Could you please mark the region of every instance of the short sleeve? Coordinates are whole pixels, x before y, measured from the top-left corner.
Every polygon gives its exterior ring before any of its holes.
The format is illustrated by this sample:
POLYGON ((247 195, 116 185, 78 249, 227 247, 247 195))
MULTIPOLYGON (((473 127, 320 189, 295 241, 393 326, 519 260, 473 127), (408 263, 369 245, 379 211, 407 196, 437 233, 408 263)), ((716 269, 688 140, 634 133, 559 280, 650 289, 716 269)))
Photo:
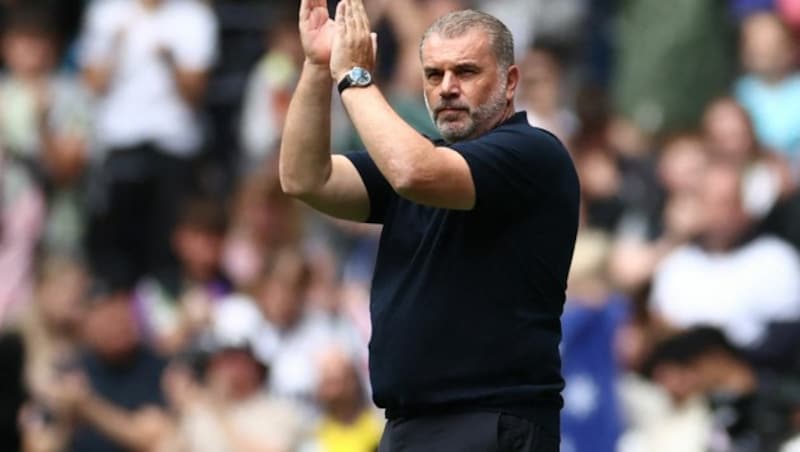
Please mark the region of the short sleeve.
POLYGON ((571 162, 566 151, 557 139, 544 132, 536 132, 526 133, 514 130, 495 130, 475 140, 451 144, 450 148, 461 154, 469 166, 475 188, 476 197, 475 210, 501 210, 518 209, 529 205, 537 200, 537 196, 550 189, 558 190, 560 185, 569 190, 568 184, 571 180, 571 174, 567 171, 571 162))
POLYGON ((355 151, 344 154, 353 164, 359 173, 367 190, 370 204, 369 216, 365 222, 372 223, 383 224, 389 204, 393 202, 397 199, 397 195, 380 171, 372 159, 366 151, 355 151))
POLYGON ((209 7, 198 2, 187 3, 174 16, 174 28, 171 32, 170 48, 178 66, 182 69, 194 71, 206 71, 213 65, 217 51, 217 22, 209 7))
POLYGON ((118 2, 107 1, 109 2, 93 2, 85 14, 79 46, 79 54, 80 63, 84 66, 89 66, 106 63, 111 57, 117 36, 121 29, 120 24, 121 10, 118 2))

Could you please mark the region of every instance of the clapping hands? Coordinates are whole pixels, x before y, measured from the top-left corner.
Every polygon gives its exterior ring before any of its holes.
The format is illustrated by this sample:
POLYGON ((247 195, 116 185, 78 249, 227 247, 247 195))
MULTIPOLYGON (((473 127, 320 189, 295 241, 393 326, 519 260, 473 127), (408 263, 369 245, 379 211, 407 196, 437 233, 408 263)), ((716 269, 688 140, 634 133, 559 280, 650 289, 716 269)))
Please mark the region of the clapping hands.
POLYGON ((335 22, 329 16, 325 0, 301 0, 299 27, 307 62, 316 65, 328 65, 333 79, 338 82, 351 68, 358 66, 371 71, 374 67, 376 56, 376 34, 370 32, 370 23, 362 0, 341 0, 337 6, 335 22))

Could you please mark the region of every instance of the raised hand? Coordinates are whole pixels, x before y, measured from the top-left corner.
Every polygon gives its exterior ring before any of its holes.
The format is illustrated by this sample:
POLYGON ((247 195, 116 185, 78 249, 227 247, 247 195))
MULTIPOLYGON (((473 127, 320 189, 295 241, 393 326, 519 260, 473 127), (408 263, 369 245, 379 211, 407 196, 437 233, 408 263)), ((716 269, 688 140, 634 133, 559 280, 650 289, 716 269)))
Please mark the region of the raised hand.
POLYGON ((339 80, 351 69, 356 66, 372 71, 375 64, 376 35, 370 32, 370 25, 362 0, 340 0, 336 10, 335 33, 330 63, 331 74, 334 80, 339 80))
POLYGON ((307 61, 313 64, 324 66, 328 65, 331 57, 331 51, 335 30, 335 25, 328 12, 326 0, 302 0, 299 15, 299 28, 302 44, 307 61))

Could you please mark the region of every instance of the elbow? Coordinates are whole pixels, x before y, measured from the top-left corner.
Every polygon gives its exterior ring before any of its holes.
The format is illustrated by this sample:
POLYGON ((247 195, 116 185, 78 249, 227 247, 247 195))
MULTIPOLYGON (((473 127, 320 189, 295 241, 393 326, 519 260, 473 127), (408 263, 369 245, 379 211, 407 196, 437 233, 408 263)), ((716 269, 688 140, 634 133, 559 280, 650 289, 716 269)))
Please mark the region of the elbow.
POLYGON ((397 172, 389 181, 394 191, 400 196, 407 199, 414 199, 415 195, 419 192, 420 188, 424 185, 424 181, 419 172, 410 167, 397 172))
POLYGON ((322 188, 327 180, 327 176, 323 177, 321 175, 312 178, 310 174, 299 173, 287 169, 279 168, 279 180, 281 189, 284 194, 290 197, 297 198, 302 200, 304 197, 312 195, 322 188))

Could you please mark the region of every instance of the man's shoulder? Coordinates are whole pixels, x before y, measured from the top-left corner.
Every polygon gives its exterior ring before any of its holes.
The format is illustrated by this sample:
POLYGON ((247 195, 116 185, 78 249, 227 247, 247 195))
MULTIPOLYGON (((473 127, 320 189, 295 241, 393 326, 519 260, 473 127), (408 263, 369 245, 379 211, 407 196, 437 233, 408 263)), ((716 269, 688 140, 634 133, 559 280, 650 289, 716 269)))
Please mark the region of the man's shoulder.
POLYGON ((798 261, 798 254, 791 244, 776 236, 770 235, 762 235, 749 242, 742 247, 740 251, 745 257, 757 259, 760 258, 781 259, 791 261, 798 261))
POLYGON ((202 20, 204 21, 213 20, 213 11, 208 5, 198 0, 174 0, 164 5, 164 12, 168 14, 168 16, 174 20, 187 21, 193 21, 202 20))

